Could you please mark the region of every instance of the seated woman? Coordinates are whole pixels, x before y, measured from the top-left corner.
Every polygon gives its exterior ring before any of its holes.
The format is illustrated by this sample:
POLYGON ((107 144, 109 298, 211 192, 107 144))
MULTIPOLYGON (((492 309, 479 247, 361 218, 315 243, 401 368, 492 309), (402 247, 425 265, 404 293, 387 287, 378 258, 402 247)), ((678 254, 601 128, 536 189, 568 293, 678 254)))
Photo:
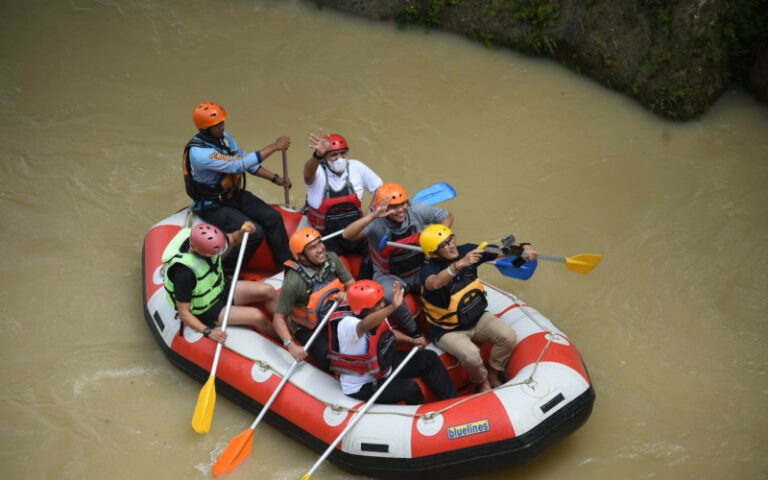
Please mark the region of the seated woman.
POLYGON ((360 280, 347 289, 347 300, 354 316, 347 316, 338 322, 337 334, 339 350, 330 352, 331 369, 339 375, 343 392, 351 397, 366 401, 373 396, 379 386, 403 360, 409 352, 396 350, 395 340, 422 348, 409 361, 378 398, 378 403, 390 404, 401 402, 411 405, 424 404, 424 397, 420 387, 412 378, 421 377, 440 399, 454 398, 457 394, 456 388, 435 351, 422 349, 427 345, 423 337, 413 338, 389 327, 387 316, 402 305, 404 292, 399 282, 394 282, 392 303, 387 306, 384 299, 385 293, 381 285, 372 280, 360 280))
MULTIPOLYGON (((500 373, 504 370, 516 344, 516 332, 501 319, 486 311, 487 304, 484 288, 477 275, 477 264, 507 255, 484 252, 474 244, 464 244, 457 247, 451 230, 444 225, 434 224, 426 227, 421 233, 420 244, 428 260, 421 270, 422 292, 421 301, 425 315, 430 325, 430 333, 438 346, 458 359, 480 391, 487 391, 502 384, 500 373), (485 367, 477 345, 487 341, 494 343, 489 360, 489 370, 485 367)), ((529 244, 523 244, 522 250, 527 258, 536 259, 537 253, 529 244)), ((519 251, 520 245, 506 248, 502 251, 519 251)))

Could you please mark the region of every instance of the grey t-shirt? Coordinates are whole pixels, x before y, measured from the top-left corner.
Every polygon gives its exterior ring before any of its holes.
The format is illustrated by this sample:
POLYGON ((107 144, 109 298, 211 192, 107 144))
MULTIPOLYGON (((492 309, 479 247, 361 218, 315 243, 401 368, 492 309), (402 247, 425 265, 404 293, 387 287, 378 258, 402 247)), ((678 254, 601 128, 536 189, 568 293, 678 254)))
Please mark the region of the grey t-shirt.
MULTIPOLYGON (((376 251, 379 251, 379 243, 384 235, 395 235, 407 232, 412 225, 415 226, 416 231, 421 232, 427 225, 440 223, 449 216, 448 210, 419 203, 412 203, 409 207, 405 219, 399 227, 386 218, 377 218, 365 227, 364 232, 369 242, 369 248, 376 251)), ((374 261, 374 272, 381 273, 378 266, 374 261)))

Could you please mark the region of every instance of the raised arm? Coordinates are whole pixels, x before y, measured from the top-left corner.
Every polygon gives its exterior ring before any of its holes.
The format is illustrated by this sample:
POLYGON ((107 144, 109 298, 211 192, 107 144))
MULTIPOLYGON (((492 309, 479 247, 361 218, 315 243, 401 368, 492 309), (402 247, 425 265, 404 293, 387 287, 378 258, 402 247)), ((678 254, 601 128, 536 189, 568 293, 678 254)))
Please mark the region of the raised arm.
POLYGON ((382 204, 375 206, 375 208, 357 220, 347 226, 342 233, 342 237, 347 240, 358 240, 363 238, 365 228, 371 223, 378 218, 386 217, 389 202, 386 198, 382 204))

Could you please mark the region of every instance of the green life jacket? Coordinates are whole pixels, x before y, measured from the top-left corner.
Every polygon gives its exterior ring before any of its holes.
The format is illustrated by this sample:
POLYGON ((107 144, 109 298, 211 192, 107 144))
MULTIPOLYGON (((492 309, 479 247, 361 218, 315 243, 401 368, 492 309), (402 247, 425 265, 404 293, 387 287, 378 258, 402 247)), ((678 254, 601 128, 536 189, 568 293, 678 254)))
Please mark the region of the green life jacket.
POLYGON ((193 315, 198 315, 203 313, 213 306, 220 298, 225 288, 224 277, 220 255, 207 259, 196 254, 182 251, 181 247, 190 237, 191 229, 183 228, 171 241, 162 255, 162 260, 165 264, 164 271, 164 285, 166 292, 166 298, 175 308, 177 304, 174 292, 174 285, 167 273, 173 265, 179 263, 190 269, 196 277, 196 284, 192 293, 190 310, 193 315))

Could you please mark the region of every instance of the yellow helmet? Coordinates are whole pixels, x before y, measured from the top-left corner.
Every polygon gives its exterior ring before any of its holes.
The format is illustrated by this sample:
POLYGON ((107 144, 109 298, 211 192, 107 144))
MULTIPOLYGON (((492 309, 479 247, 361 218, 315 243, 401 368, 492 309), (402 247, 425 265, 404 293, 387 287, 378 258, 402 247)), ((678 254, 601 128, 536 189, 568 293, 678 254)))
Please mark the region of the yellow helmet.
POLYGON ((433 224, 428 226, 420 233, 419 242, 421 247, 425 255, 429 255, 437 250, 440 244, 447 240, 452 234, 451 229, 444 225, 440 224, 433 224))

